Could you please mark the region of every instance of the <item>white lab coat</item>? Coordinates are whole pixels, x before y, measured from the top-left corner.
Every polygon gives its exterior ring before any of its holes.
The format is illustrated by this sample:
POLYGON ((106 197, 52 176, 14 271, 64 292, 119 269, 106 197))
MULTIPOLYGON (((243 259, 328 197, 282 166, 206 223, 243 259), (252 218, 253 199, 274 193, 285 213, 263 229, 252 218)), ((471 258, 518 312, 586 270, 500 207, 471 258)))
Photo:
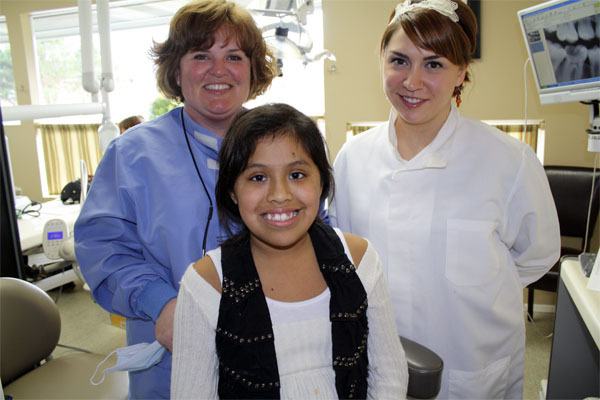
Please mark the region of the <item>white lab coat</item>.
POLYGON ((336 192, 330 211, 333 224, 342 229, 368 238, 381 255, 389 284, 399 333, 432 349, 442 357, 445 363, 440 398, 522 398, 525 337, 522 294, 523 287, 541 277, 559 257, 560 247, 559 225, 555 207, 543 168, 529 147, 485 124, 464 118, 453 107, 448 119, 432 143, 409 161, 404 161, 396 150, 395 113, 391 113, 389 121, 352 139, 344 145, 334 164, 336 192))

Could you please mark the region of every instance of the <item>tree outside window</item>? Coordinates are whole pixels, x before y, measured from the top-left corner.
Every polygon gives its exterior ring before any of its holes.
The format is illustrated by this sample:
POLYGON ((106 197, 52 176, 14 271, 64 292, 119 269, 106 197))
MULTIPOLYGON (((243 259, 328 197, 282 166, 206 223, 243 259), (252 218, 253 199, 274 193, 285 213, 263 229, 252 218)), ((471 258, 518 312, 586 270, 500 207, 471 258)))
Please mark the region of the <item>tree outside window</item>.
POLYGON ((13 106, 17 104, 15 85, 10 47, 6 23, 4 17, 0 17, 0 103, 5 106, 13 106))

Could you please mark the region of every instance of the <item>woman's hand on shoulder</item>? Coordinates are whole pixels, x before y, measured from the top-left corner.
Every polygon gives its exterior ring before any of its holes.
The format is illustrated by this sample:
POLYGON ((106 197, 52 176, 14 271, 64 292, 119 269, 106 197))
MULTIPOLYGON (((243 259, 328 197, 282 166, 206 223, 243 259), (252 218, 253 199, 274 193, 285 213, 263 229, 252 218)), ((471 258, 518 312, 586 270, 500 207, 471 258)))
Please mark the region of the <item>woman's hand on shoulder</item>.
POLYGON ((220 278, 216 270, 216 268, 211 258, 206 256, 199 260, 194 263, 193 267, 199 275, 217 291, 217 292, 222 293, 222 287, 220 278))
POLYGON ((366 251, 368 246, 368 242, 363 238, 359 236, 349 233, 344 233, 344 236, 356 268, 359 266, 366 251))

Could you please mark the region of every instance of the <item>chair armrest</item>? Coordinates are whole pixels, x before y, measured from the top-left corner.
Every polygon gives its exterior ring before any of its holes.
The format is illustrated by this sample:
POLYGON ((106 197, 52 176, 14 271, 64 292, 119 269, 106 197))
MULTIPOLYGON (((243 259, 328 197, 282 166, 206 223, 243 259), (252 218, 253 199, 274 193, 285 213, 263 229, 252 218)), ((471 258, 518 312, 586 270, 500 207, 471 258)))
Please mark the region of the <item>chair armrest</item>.
POLYGON ((441 382, 443 367, 443 361, 437 354, 426 347, 401 336, 400 339, 405 352, 408 365, 409 379, 407 391, 408 398, 427 399, 435 397, 439 392, 441 386, 441 382))

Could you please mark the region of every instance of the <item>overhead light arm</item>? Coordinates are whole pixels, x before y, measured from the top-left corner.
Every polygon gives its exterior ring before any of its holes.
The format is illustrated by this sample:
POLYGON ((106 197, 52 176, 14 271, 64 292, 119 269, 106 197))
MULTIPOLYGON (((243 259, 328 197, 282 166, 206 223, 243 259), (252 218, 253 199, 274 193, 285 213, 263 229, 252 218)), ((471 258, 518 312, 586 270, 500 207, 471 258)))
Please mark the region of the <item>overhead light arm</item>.
POLYGON ((79 0, 78 3, 80 39, 81 47, 82 73, 82 84, 84 89, 88 92, 94 95, 99 91, 100 85, 95 77, 93 59, 92 21, 92 7, 91 0, 79 0))
POLYGON ((278 17, 293 16, 298 19, 299 23, 303 25, 307 24, 307 15, 314 11, 314 0, 255 0, 256 7, 249 7, 249 10, 266 16, 278 17))
POLYGON ((285 52, 285 48, 281 46, 292 46, 296 48, 300 56, 303 56, 311 51, 313 47, 313 42, 307 30, 300 25, 288 22, 281 22, 279 23, 273 23, 262 27, 263 35, 271 45, 285 52), (298 41, 293 40, 289 35, 290 31, 298 35, 298 41), (274 42, 268 40, 268 39, 273 37, 277 40, 274 42), (272 35, 267 35, 267 32, 275 31, 272 35))

